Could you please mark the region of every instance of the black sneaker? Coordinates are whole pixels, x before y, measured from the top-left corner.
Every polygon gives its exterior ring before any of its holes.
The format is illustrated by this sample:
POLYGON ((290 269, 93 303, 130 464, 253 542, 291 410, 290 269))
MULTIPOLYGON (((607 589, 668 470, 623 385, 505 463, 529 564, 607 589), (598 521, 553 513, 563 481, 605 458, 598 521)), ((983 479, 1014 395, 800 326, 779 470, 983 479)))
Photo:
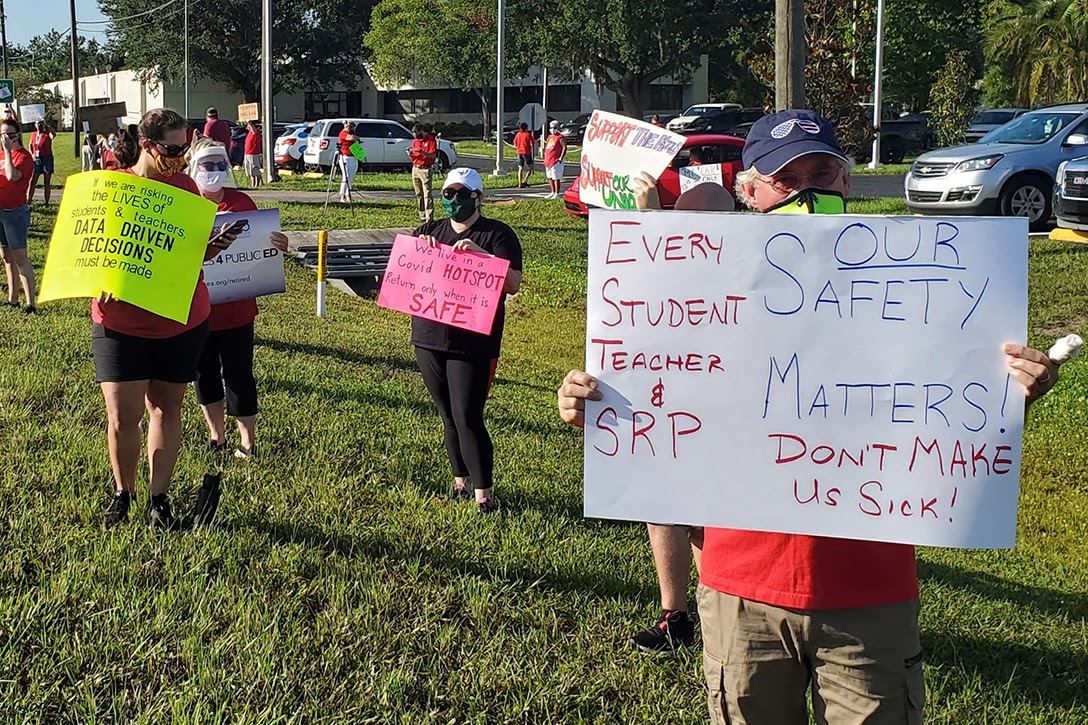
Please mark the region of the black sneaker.
POLYGON ((463 485, 455 483, 450 495, 450 500, 457 502, 474 500, 473 486, 470 479, 466 479, 463 485))
POLYGON ((205 474, 202 485, 199 490, 193 514, 193 528, 195 529, 210 525, 214 519, 221 496, 221 474, 205 474))
POLYGON ((500 505, 497 500, 489 498, 484 498, 477 501, 477 511, 481 514, 489 514, 499 511, 500 505))
POLYGON ((34 314, 36 311, 36 306, 32 305, 27 305, 23 310, 23 314, 34 314))
POLYGON ((675 655, 680 649, 691 649, 694 639, 694 624, 686 612, 663 610, 656 623, 634 637, 634 643, 639 650, 645 653, 663 655, 675 655))
POLYGON ((176 528, 177 522, 172 512, 168 494, 159 494, 150 497, 146 511, 145 521, 149 528, 169 531, 176 528))
POLYGON ((110 502, 104 510, 105 526, 111 527, 127 521, 131 505, 136 500, 130 496, 128 491, 115 492, 110 502))

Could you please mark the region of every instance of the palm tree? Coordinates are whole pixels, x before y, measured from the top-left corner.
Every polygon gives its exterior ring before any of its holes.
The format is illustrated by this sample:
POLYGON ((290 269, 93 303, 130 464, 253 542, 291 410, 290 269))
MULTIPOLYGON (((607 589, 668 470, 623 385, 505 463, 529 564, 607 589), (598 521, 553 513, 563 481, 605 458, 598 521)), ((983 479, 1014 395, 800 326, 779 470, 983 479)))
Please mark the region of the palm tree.
POLYGON ((1000 66, 1006 78, 1013 83, 1019 104, 1030 106, 1059 102, 1088 100, 1088 0, 996 0, 990 4, 985 34, 988 59, 1000 66))

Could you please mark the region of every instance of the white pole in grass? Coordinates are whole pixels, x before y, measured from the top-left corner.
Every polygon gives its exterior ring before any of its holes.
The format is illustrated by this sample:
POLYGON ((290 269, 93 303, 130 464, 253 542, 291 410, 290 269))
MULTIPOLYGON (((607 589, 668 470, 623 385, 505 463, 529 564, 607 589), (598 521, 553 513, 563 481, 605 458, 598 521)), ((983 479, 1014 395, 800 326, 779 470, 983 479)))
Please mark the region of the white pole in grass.
POLYGON ((883 95, 882 90, 883 62, 884 30, 884 0, 878 0, 877 11, 875 66, 873 102, 873 118, 874 134, 872 148, 872 156, 867 168, 878 169, 882 167, 880 156, 881 152, 881 128, 883 95))
POLYGON ((317 299, 317 316, 323 319, 326 317, 326 289, 327 267, 327 250, 328 232, 320 229, 318 238, 317 299))
POLYGON ((503 129, 504 97, 504 59, 505 11, 505 0, 498 0, 497 33, 497 56, 496 101, 496 164, 492 175, 497 177, 502 175, 502 165, 504 148, 503 129))

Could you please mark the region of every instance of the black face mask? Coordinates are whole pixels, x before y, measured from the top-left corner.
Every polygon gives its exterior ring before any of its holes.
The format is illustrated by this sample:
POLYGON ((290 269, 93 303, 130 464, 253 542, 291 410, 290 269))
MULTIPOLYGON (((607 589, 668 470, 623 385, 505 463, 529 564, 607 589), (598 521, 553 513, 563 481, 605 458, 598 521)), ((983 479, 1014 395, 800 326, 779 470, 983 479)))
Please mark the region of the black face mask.
POLYGON ((767 210, 767 213, 827 214, 841 214, 846 212, 846 201, 839 192, 809 188, 796 192, 774 207, 767 210))
POLYGON ((417 139, 422 139, 424 135, 423 133, 418 132, 414 134, 414 137, 417 139))

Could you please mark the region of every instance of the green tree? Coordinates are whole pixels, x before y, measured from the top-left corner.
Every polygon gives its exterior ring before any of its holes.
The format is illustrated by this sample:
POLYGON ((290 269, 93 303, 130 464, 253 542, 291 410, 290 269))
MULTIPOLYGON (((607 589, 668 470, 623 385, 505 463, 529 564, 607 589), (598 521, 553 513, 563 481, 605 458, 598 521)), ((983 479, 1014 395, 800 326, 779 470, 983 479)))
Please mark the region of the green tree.
MULTIPOLYGON (((305 2, 283 2, 276 5, 273 22, 273 94, 286 89, 317 88, 341 85, 354 88, 365 58, 362 41, 370 14, 370 0, 309 0, 305 2)), ((260 101, 261 56, 261 0, 233 0, 229 2, 189 0, 189 54, 191 78, 209 78, 242 95, 247 103, 260 101)), ((159 81, 180 82, 184 77, 184 61, 181 4, 174 8, 115 24, 110 31, 114 46, 124 53, 126 68, 141 69, 144 75, 159 81)), ((147 0, 100 0, 101 12, 109 18, 122 18, 147 11, 147 0)))
MULTIPOLYGON (((25 46, 15 45, 8 50, 12 60, 10 69, 19 73, 34 85, 71 78, 71 48, 68 36, 54 30, 43 35, 34 37, 25 46)), ((94 39, 78 36, 78 54, 82 75, 108 71, 120 66, 120 60, 112 49, 94 39)))
MULTIPOLYGON (((885 21, 884 94, 889 105, 901 110, 921 111, 928 107, 931 86, 950 51, 965 50, 974 73, 981 69, 983 60, 982 21, 982 3, 978 0, 911 0, 911 2, 886 2, 885 21)), ((864 64, 871 73, 872 61, 871 55, 864 64)))
POLYGON ((978 101, 978 91, 975 85, 976 75, 971 65, 969 53, 961 50, 948 53, 945 63, 940 70, 931 91, 931 105, 934 119, 937 129, 937 140, 940 145, 949 146, 963 142, 964 132, 969 124, 978 101))
POLYGON ((732 23, 744 10, 739 0, 599 0, 593 3, 582 0, 523 0, 520 11, 525 15, 538 18, 537 31, 530 34, 541 58, 563 58, 567 66, 575 70, 588 68, 598 82, 617 94, 624 112, 640 118, 650 102, 651 83, 668 76, 683 82, 700 65, 702 57, 720 48, 732 23), (538 32, 540 27, 546 27, 547 33, 538 32))
POLYGON ((773 53, 773 30, 774 0, 753 0, 729 14, 731 21, 722 38, 722 44, 709 53, 709 100, 716 102, 735 102, 747 106, 763 106, 770 107, 773 103, 773 73, 768 86, 767 78, 752 71, 752 63, 755 58, 773 53))
MULTIPOLYGON (((437 0, 423 4, 416 0, 382 0, 375 7, 364 43, 370 54, 369 71, 377 82, 389 86, 397 86, 415 79, 424 83, 455 87, 476 93, 481 102, 485 138, 491 139, 491 103, 496 74, 497 6, 472 0, 437 0)), ((518 60, 518 22, 507 24, 507 45, 514 50, 506 55, 504 71, 511 76, 526 72, 527 64, 518 60)))
POLYGON ((1015 97, 1019 104, 1029 106, 1088 98, 1088 4, 1083 0, 995 0, 988 8, 989 19, 985 31, 987 57, 1000 71, 1002 77, 1015 91, 1015 97))

